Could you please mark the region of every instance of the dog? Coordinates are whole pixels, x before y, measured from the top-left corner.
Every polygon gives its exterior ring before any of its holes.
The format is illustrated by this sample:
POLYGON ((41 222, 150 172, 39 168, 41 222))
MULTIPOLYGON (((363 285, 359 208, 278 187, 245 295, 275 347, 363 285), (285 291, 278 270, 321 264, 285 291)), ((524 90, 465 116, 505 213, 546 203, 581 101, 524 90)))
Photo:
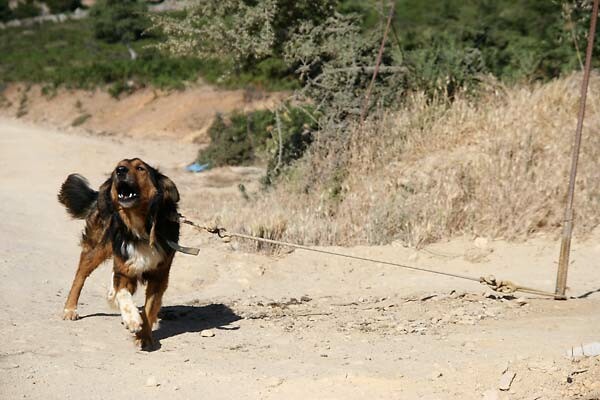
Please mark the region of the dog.
POLYGON ((180 226, 178 219, 177 204, 180 197, 176 186, 170 179, 140 159, 135 158, 121 160, 98 191, 93 190, 86 179, 78 174, 70 174, 60 188, 58 199, 72 217, 86 221, 81 241, 82 250, 77 271, 64 307, 63 320, 78 320, 77 304, 86 278, 105 260, 113 258, 112 288, 109 293, 109 299, 120 311, 124 326, 135 335, 135 342, 143 349, 152 349, 156 346, 152 336, 152 328, 157 319, 163 295, 168 285, 169 274, 175 251, 170 245, 178 243, 180 226), (139 283, 146 283, 145 304, 140 314, 132 297, 139 283))

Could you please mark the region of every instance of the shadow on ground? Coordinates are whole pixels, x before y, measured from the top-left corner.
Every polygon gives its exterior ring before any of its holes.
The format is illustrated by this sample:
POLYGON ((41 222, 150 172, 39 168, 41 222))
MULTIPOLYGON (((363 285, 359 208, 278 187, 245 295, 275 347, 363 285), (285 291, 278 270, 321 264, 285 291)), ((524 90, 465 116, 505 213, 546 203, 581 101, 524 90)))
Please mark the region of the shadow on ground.
POLYGON ((206 329, 238 329, 236 328, 226 328, 231 323, 239 320, 242 318, 227 306, 223 304, 211 304, 200 306, 181 305, 175 306, 166 306, 162 308, 159 314, 161 320, 159 329, 153 332, 155 340, 163 340, 183 333, 194 332, 199 332, 206 329))

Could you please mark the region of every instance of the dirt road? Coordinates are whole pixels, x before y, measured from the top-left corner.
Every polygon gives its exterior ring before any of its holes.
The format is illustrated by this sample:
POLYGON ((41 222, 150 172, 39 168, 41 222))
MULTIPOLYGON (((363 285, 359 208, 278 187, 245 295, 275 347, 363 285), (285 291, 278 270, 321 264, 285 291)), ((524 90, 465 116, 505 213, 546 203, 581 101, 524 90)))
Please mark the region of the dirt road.
MULTIPOLYGON (((177 183, 182 194, 182 211, 202 217, 202 205, 218 195, 222 200, 234 194, 238 179, 252 180, 259 173, 253 169, 215 170, 203 175, 187 175, 181 167, 195 156, 195 147, 171 141, 119 139, 61 132, 0 118, 0 399, 128 399, 132 398, 279 399, 531 399, 598 398, 600 394, 600 361, 598 357, 572 361, 563 355, 571 346, 600 340, 600 231, 583 242, 574 242, 569 293, 580 298, 562 302, 533 298, 507 300, 484 296, 485 288, 474 283, 297 251, 277 258, 240 252, 234 244, 226 244, 184 228, 182 244, 202 246, 200 257, 177 255, 157 332, 162 348, 151 353, 136 350, 119 317, 105 302, 110 273, 109 264, 98 269, 85 285, 79 309, 84 318, 74 322, 60 320, 63 303, 75 270, 82 222, 70 220, 55 198, 60 184, 69 172, 80 172, 97 186, 120 158, 138 156, 159 167, 177 183), (498 390, 505 369, 509 388, 498 390), (215 336, 205 338, 199 331, 210 329, 215 336)), ((553 238, 538 238, 522 244, 514 244, 465 238, 418 251, 397 246, 338 249, 353 254, 404 262, 477 276, 491 274, 531 286, 552 290, 558 246, 553 238)))

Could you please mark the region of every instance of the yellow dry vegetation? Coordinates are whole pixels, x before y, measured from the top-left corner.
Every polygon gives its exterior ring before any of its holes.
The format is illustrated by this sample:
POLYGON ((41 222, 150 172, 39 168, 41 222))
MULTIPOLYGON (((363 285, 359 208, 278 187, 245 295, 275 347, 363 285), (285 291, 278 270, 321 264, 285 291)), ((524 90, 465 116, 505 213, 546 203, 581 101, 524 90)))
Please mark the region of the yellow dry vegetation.
MULTIPOLYGON (((344 138, 326 141, 318 137, 310 153, 291 170, 274 190, 211 210, 226 226, 250 233, 307 244, 324 245, 380 244, 395 241, 418 247, 425 244, 465 234, 510 239, 522 239, 539 232, 557 233, 561 226, 582 75, 575 74, 547 83, 506 87, 496 82, 489 82, 482 95, 475 100, 464 97, 452 101, 432 101, 419 94, 412 95, 400 111, 381 113, 361 127, 350 128, 344 138)), ((576 190, 575 234, 584 234, 597 226, 600 219, 600 172, 598 166, 600 151, 600 106, 598 94, 600 75, 594 75, 591 80, 576 190)))

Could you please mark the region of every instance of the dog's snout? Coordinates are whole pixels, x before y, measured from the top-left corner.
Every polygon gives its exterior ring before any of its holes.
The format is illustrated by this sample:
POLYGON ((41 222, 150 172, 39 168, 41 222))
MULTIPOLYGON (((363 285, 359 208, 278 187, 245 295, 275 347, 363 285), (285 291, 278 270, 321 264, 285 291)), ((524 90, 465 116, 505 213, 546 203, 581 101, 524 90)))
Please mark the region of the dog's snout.
POLYGON ((127 174, 128 170, 128 168, 124 166, 118 166, 116 169, 116 173, 118 177, 123 177, 127 174))

